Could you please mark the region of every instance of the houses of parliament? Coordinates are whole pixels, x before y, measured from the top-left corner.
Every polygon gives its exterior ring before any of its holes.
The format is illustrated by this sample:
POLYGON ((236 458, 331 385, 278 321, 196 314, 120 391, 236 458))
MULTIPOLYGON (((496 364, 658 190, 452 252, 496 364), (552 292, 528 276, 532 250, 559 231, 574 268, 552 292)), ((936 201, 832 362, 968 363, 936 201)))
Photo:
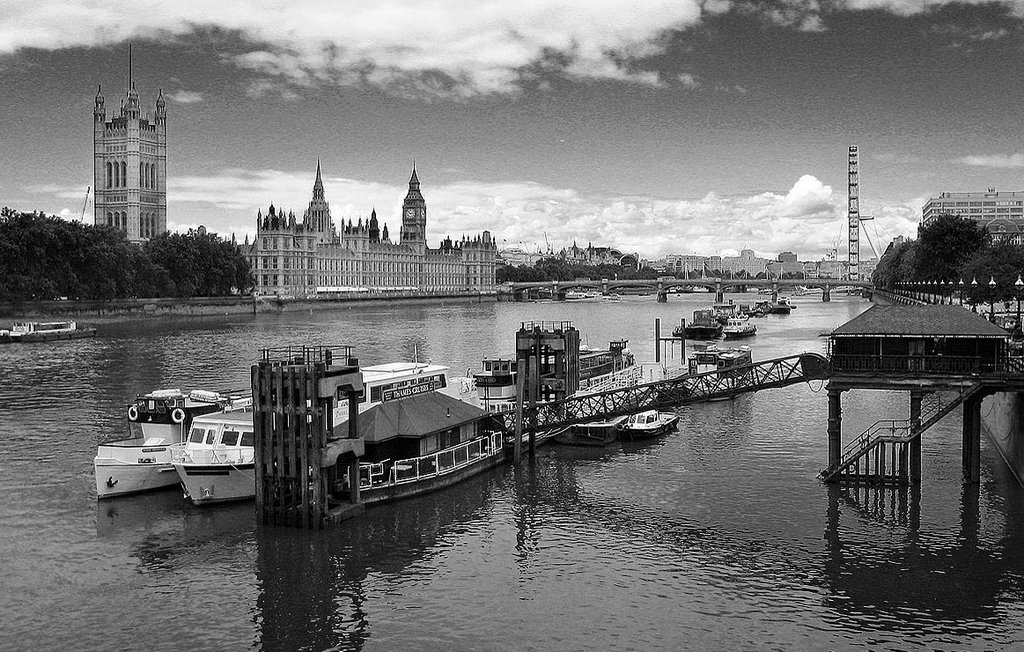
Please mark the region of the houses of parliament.
POLYGON ((434 294, 490 291, 495 289, 496 245, 489 232, 455 241, 447 237, 436 250, 426 246, 427 211, 415 165, 402 207, 401 225, 397 241, 392 241, 386 224, 382 228, 374 209, 367 220, 342 222, 340 228, 334 224, 324 193, 320 164, 318 160, 311 201, 299 219, 293 212, 269 206, 266 213, 258 211, 256 219, 257 235, 251 243, 247 237, 242 247, 256 279, 256 291, 265 295, 301 298, 341 293, 414 291, 434 294))
MULTIPOLYGON (((256 214, 256 237, 240 246, 254 274, 256 294, 308 298, 339 293, 385 293, 399 291, 437 294, 490 291, 495 288, 496 246, 489 232, 455 241, 447 237, 436 250, 426 244, 427 209, 414 165, 402 210, 400 231, 396 240, 391 239, 386 224, 381 228, 375 210, 367 221, 334 223, 325 197, 319 160, 311 200, 301 217, 273 206, 256 214)), ((153 115, 143 115, 135 85, 129 48, 126 94, 118 111, 108 120, 102 89, 98 90, 93 110, 95 224, 121 230, 130 242, 141 243, 167 232, 167 110, 162 91, 157 96, 153 115)))

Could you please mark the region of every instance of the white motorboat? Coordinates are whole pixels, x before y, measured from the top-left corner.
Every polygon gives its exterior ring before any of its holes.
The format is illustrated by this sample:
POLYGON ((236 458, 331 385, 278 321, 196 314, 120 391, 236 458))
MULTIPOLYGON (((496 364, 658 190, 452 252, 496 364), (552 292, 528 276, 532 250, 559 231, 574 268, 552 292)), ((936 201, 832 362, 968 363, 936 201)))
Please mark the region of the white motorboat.
POLYGON ((635 440, 651 438, 664 434, 676 428, 679 421, 679 416, 672 413, 659 412, 655 410, 648 410, 630 416, 618 426, 619 437, 625 440, 635 440))
POLYGON ((184 434, 188 432, 194 418, 249 401, 248 397, 223 395, 201 390, 183 392, 179 389, 155 390, 139 397, 127 408, 129 437, 100 444, 94 459, 94 470, 97 498, 102 499, 178 485, 178 478, 171 463, 170 446, 184 441, 184 434))
POLYGON ((172 464, 186 496, 196 505, 254 498, 255 493, 253 413, 251 404, 238 409, 231 409, 216 413, 197 417, 193 420, 187 441, 171 446, 172 464))

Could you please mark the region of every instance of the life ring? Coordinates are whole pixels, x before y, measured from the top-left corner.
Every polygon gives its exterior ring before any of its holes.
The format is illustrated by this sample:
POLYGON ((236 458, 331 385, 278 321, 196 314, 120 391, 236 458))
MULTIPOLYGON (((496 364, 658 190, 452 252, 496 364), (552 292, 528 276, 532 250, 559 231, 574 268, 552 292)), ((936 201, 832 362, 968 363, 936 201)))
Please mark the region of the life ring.
POLYGON ((127 415, 130 421, 135 421, 138 419, 139 413, 137 405, 131 405, 127 411, 127 415))
POLYGON ((181 423, 185 420, 185 415, 184 411, 180 408, 175 408, 171 413, 171 418, 174 423, 181 423))

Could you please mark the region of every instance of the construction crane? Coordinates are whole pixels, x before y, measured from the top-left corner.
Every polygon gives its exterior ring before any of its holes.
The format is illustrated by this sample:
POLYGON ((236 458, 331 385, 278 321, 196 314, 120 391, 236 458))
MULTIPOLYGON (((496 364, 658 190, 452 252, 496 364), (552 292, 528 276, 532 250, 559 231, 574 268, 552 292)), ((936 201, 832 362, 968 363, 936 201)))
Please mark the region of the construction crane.
POLYGON ((87 189, 81 212, 80 221, 84 223, 86 211, 91 190, 91 186, 87 186, 87 189))

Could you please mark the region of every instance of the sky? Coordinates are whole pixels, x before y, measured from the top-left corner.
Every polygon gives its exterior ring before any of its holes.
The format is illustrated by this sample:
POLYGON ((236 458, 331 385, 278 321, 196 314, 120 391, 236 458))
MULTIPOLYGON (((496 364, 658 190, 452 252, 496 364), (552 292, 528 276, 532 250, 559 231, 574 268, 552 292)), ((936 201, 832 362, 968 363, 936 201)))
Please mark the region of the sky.
POLYGON ((92 176, 92 105, 101 84, 109 112, 126 93, 127 49, 133 43, 133 75, 144 109, 151 112, 159 89, 168 99, 168 228, 181 231, 200 225, 240 240, 255 235, 256 212, 272 204, 301 213, 310 200, 318 158, 334 221, 366 219, 373 208, 394 235, 414 160, 427 203, 427 243, 490 231, 501 248, 520 246, 532 251, 593 243, 655 259, 668 254, 734 255, 747 248, 766 258, 791 250, 803 260, 819 260, 833 247, 846 252, 847 147, 859 146, 861 213, 875 219, 863 222, 862 259, 900 235, 914 237, 925 199, 945 191, 1024 190, 1024 0, 999 2, 926 0, 519 0, 261 1, 0 0, 0 205, 79 218, 92 176))

